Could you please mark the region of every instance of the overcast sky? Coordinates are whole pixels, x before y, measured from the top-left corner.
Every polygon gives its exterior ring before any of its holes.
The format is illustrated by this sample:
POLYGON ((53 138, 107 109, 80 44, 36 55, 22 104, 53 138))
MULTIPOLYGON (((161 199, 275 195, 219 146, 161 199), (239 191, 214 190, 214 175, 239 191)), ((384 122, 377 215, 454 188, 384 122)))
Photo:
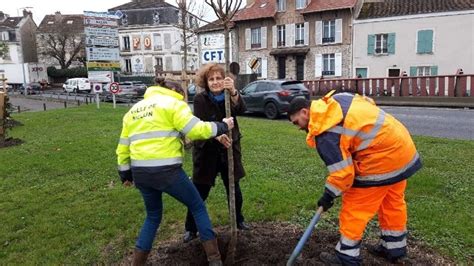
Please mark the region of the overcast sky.
MULTIPOLYGON (((33 18, 38 25, 39 25, 44 16, 48 14, 53 14, 57 11, 59 11, 63 14, 80 14, 84 11, 107 11, 108 9, 132 1, 130 0, 1 0, 0 10, 12 16, 17 16, 22 14, 22 9, 26 7, 30 7, 29 10, 33 12, 33 18)), ((204 19, 211 21, 215 19, 214 13, 208 8, 205 13, 204 19)), ((194 0, 199 5, 204 5, 204 0, 194 0)), ((166 0, 166 2, 176 5, 176 0, 166 0)))

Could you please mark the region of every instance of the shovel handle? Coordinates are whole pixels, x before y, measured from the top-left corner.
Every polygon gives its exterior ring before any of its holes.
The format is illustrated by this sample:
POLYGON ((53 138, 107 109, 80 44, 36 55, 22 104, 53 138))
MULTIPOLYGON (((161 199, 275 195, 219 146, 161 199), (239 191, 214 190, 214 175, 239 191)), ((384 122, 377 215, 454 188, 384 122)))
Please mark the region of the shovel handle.
POLYGON ((290 266, 294 264, 297 258, 302 251, 303 248, 305 244, 311 235, 312 232, 316 226, 318 221, 320 220, 321 215, 323 211, 323 206, 319 207, 316 213, 313 217, 309 225, 306 229, 303 235, 299 241, 298 243, 286 264, 288 266, 290 266))

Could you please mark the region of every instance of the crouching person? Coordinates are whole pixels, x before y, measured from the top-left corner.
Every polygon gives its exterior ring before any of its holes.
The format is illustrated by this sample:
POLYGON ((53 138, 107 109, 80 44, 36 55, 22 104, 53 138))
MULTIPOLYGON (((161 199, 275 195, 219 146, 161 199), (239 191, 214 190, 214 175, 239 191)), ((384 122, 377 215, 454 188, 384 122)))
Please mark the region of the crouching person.
POLYGON ((178 83, 157 79, 158 85, 147 89, 143 100, 134 105, 126 114, 123 119, 123 126, 117 150, 119 175, 125 186, 135 185, 142 195, 146 210, 146 217, 137 241, 132 265, 144 265, 152 246, 157 231, 161 222, 163 209, 162 202, 162 194, 166 193, 184 204, 191 212, 196 222, 200 237, 210 265, 222 265, 221 258, 218 248, 217 242, 207 210, 198 192, 182 168, 183 158, 183 144, 181 138, 182 134, 192 140, 198 140, 214 138, 225 133, 235 126, 232 118, 221 120, 224 122, 204 122, 193 115, 187 103, 182 100, 184 92, 178 83))

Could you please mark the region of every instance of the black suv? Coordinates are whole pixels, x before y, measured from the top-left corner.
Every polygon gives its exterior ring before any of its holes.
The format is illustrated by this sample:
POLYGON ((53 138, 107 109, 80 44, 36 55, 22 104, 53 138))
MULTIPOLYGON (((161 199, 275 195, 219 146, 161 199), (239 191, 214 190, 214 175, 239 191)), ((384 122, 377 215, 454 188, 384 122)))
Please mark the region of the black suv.
POLYGON ((301 97, 309 100, 310 98, 309 92, 302 82, 298 81, 272 80, 253 81, 241 90, 241 95, 246 104, 248 112, 262 112, 270 119, 276 119, 282 114, 287 112, 290 103, 294 98, 301 97))

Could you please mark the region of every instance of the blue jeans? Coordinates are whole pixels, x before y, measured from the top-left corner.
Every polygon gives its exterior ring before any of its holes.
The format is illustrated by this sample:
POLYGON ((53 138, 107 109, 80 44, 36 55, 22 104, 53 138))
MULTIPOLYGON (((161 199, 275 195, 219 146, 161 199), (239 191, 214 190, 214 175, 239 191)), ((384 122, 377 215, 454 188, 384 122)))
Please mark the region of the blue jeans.
POLYGON ((162 200, 162 193, 165 192, 187 206, 187 207, 191 212, 196 222, 200 236, 200 240, 204 241, 214 239, 215 235, 205 205, 198 192, 184 171, 181 168, 177 181, 166 187, 162 190, 155 189, 145 184, 140 183, 136 183, 136 187, 140 190, 144 200, 147 215, 143 225, 138 239, 136 243, 136 248, 142 251, 150 251, 157 231, 161 222, 163 209, 162 200))

